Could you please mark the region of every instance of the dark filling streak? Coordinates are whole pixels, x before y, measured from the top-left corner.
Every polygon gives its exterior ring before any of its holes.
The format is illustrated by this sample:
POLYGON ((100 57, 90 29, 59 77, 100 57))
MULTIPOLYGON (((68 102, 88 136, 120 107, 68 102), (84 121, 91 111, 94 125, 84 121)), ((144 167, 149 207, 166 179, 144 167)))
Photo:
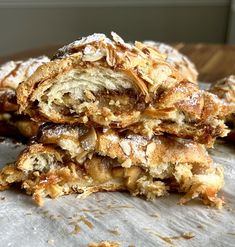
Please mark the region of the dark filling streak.
MULTIPOLYGON (((227 125, 229 129, 234 129, 235 128, 235 124, 231 121, 227 121, 226 124, 227 125)), ((235 117, 235 116, 234 115, 234 117, 235 117)))
MULTIPOLYGON (((125 89, 127 90, 117 91, 102 91, 96 92, 95 96, 95 100, 91 100, 87 99, 86 101, 83 101, 72 99, 74 101, 72 105, 72 103, 68 103, 67 105, 60 105, 56 103, 53 103, 53 107, 57 110, 56 111, 63 115, 67 117, 71 117, 80 118, 86 115, 85 114, 84 112, 79 113, 73 112, 75 113, 71 113, 71 109, 75 111, 76 111, 76 105, 79 104, 79 105, 85 102, 99 102, 98 107, 100 108, 105 107, 111 109, 112 112, 116 115, 120 115, 123 113, 127 113, 127 114, 131 113, 134 109, 138 111, 143 111, 149 105, 146 105, 145 101, 143 96, 138 96, 134 90, 130 89, 125 89), (113 100, 115 104, 116 100, 120 102, 120 105, 114 105, 110 105, 110 100, 113 100), (127 102, 127 103, 123 105, 121 101, 123 100, 127 102)), ((39 112, 38 101, 34 101, 31 107, 32 110, 38 109, 39 112)), ((47 99, 44 94, 44 96, 43 101, 47 101, 47 99)), ((66 98, 67 97, 71 96, 67 93, 66 94, 66 98)))

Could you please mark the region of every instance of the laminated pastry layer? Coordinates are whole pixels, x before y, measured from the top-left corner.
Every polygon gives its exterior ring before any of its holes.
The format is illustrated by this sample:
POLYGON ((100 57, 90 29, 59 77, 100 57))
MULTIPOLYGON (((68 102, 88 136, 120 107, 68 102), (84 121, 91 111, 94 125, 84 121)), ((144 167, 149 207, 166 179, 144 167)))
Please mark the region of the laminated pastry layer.
POLYGON ((59 123, 82 123, 88 126, 104 127, 120 129, 128 129, 149 137, 155 134, 169 133, 180 137, 193 139, 199 142, 211 145, 217 136, 226 136, 227 130, 222 119, 228 114, 229 110, 227 104, 214 95, 200 90, 196 84, 183 80, 182 76, 166 61, 164 56, 156 49, 138 42, 133 45, 127 44, 113 32, 113 41, 101 34, 92 35, 75 42, 59 50, 52 61, 40 67, 28 80, 21 84, 17 91, 17 98, 21 113, 28 114, 35 120, 59 123))
POLYGON ((227 115, 226 118, 226 123, 231 130, 231 131, 227 137, 233 141, 235 140, 235 76, 233 75, 231 75, 220 80, 214 84, 213 83, 209 91, 214 94, 218 96, 221 100, 223 100, 228 104, 229 104, 232 110, 231 109, 231 114, 227 115))
POLYGON ((29 137, 33 136, 36 132, 36 128, 37 124, 31 123, 28 117, 20 117, 15 114, 18 109, 18 105, 17 103, 15 90, 22 81, 24 81, 34 73, 37 68, 43 64, 47 63, 50 59, 45 56, 40 57, 32 58, 22 61, 10 61, 0 66, 0 116, 1 126, 0 135, 13 137, 17 138, 20 136, 29 137))
POLYGON ((194 198, 201 198, 204 203, 221 207, 222 199, 217 198, 217 193, 223 185, 223 167, 213 167, 213 163, 204 146, 191 141, 160 136, 150 140, 138 135, 127 133, 121 136, 112 130, 103 131, 79 126, 50 125, 43 127, 40 134, 33 144, 26 149, 18 158, 15 164, 9 165, 2 169, 0 176, 0 186, 2 190, 7 188, 14 183, 19 183, 25 189, 28 194, 32 194, 37 204, 43 204, 43 197, 48 196, 54 198, 65 194, 80 193, 82 197, 98 191, 128 191, 133 195, 142 195, 149 199, 153 199, 157 197, 166 195, 170 192, 179 192, 185 194, 180 202, 185 203, 194 198))
POLYGON ((150 41, 144 41, 143 43, 148 46, 151 46, 156 48, 160 51, 159 52, 166 55, 166 61, 177 69, 182 76, 182 77, 191 82, 197 83, 198 76, 198 72, 195 66, 192 61, 190 61, 188 57, 179 52, 178 50, 167 44, 165 44, 160 42, 150 41))

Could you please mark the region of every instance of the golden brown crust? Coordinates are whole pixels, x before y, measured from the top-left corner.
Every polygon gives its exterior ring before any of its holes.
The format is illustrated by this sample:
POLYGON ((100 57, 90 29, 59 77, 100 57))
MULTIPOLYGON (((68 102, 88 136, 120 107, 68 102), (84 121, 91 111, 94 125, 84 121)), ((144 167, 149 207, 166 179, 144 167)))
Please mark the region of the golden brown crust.
POLYGON ((43 130, 39 139, 47 144, 34 144, 26 149, 19 157, 14 166, 7 167, 2 170, 0 174, 0 181, 1 189, 7 188, 11 183, 19 182, 28 193, 33 195, 34 200, 41 205, 45 196, 56 197, 66 194, 73 193, 81 193, 85 196, 98 191, 104 191, 127 190, 133 195, 143 195, 149 199, 165 195, 173 189, 185 193, 185 197, 180 201, 183 203, 195 197, 200 197, 207 203, 218 206, 223 202, 215 196, 223 184, 223 172, 220 168, 212 169, 212 161, 203 146, 187 140, 170 138, 157 136, 149 140, 141 136, 133 134, 128 134, 121 136, 111 130, 101 133, 99 130, 95 135, 94 131, 84 127, 68 126, 52 126, 43 130), (76 132, 78 139, 74 135, 76 132))
POLYGON ((213 83, 209 91, 214 94, 218 96, 218 97, 226 102, 230 107, 230 114, 227 114, 226 117, 226 123, 229 127, 231 130, 227 138, 228 140, 235 141, 235 76, 233 75, 231 75, 220 80, 214 84, 213 83))
POLYGON ((122 39, 113 33, 113 42, 103 35, 94 35, 75 42, 59 50, 54 60, 42 66, 25 82, 21 84, 17 91, 17 98, 21 113, 28 114, 36 121, 49 121, 57 123, 82 123, 89 126, 102 126, 120 129, 131 129, 143 135, 151 136, 155 134, 169 133, 180 137, 191 138, 197 141, 211 146, 216 136, 225 136, 228 132, 222 118, 229 112, 228 105, 212 94, 199 90, 197 85, 187 81, 182 81, 182 78, 174 68, 165 61, 164 57, 155 49, 138 42, 133 45, 125 44, 122 39))
POLYGON ((159 52, 152 48, 144 46, 138 42, 133 46, 120 42, 120 37, 115 38, 115 34, 113 34, 114 41, 111 41, 102 34, 96 36, 96 34, 73 43, 59 50, 55 55, 54 60, 43 66, 18 89, 18 101, 21 106, 20 111, 24 111, 26 107, 25 104, 28 98, 30 97, 35 86, 43 81, 54 78, 60 74, 80 66, 85 66, 90 65, 108 67, 129 74, 133 79, 134 87, 136 87, 140 90, 140 94, 143 94, 148 101, 150 91, 154 89, 150 86, 154 83, 153 73, 153 69, 160 65, 166 66, 169 70, 170 77, 179 79, 180 81, 181 77, 177 72, 177 71, 166 62, 159 52))
MULTIPOLYGON (((88 160, 84 163, 85 171, 81 165, 77 165, 72 162, 64 162, 63 165, 54 166, 54 163, 46 163, 47 166, 42 169, 35 165, 34 169, 22 171, 22 168, 15 166, 6 167, 2 170, 0 175, 1 189, 5 189, 12 183, 20 183, 27 193, 32 195, 37 204, 42 205, 44 197, 48 195, 53 198, 66 194, 75 193, 82 193, 82 197, 94 192, 101 191, 120 191, 125 190, 130 191, 132 195, 143 195, 150 199, 165 195, 170 192, 172 184, 171 180, 164 180, 155 179, 147 172, 136 166, 132 166, 129 168, 122 167, 114 160, 108 158, 94 157, 88 160)), ((170 178, 174 179, 173 189, 186 194, 180 202, 185 203, 193 198, 200 197, 207 204, 221 206, 223 201, 217 197, 217 193, 223 185, 223 170, 220 168, 213 168, 207 169, 199 173, 194 173, 189 164, 179 164, 173 168, 170 178)), ((39 160, 45 155, 43 150, 35 150, 34 154, 39 160)), ((28 159, 32 159, 32 153, 27 154, 28 159)), ((18 158, 22 162, 21 157, 18 158)), ((27 166, 23 165, 24 169, 27 166)), ((60 160, 55 161, 60 162, 60 160)))
POLYGON ((77 156, 86 151, 86 155, 93 152, 109 157, 113 159, 117 159, 120 163, 131 161, 131 164, 146 167, 153 167, 162 164, 171 163, 175 164, 179 162, 192 164, 195 172, 201 169, 209 168, 212 164, 212 160, 209 156, 204 146, 204 145, 196 143, 190 140, 163 136, 155 136, 150 139, 140 135, 127 132, 120 134, 117 131, 109 129, 105 130, 97 130, 80 125, 45 124, 40 130, 36 140, 41 143, 48 144, 55 144, 59 146, 63 149, 69 151, 71 156, 73 157, 77 156))
POLYGON ((229 103, 235 103, 235 77, 234 75, 230 75, 230 76, 224 78, 211 85, 211 87, 209 91, 215 94, 220 98, 224 100, 229 103))
POLYGON ((182 76, 184 78, 189 81, 196 83, 197 83, 198 76, 198 72, 195 66, 192 61, 190 61, 188 57, 187 57, 171 46, 170 45, 159 42, 151 41, 144 41, 143 43, 148 46, 151 46, 156 48, 160 51, 159 52, 166 55, 166 61, 177 69, 182 76))
POLYGON ((50 60, 45 56, 39 56, 41 57, 32 58, 22 61, 10 61, 0 66, 0 88, 10 88, 14 90, 16 90, 16 89, 21 82, 24 81, 30 77, 39 66, 43 64, 48 62, 50 60))
POLYGON ((26 175, 20 170, 14 165, 16 164, 12 164, 5 166, 0 172, 0 190, 4 190, 9 188, 9 186, 13 183, 22 182, 25 178, 26 180, 26 175))
MULTIPOLYGON (((34 154, 41 153, 46 156, 50 156, 54 158, 56 162, 62 162, 63 154, 60 150, 57 150, 51 146, 47 146, 42 144, 37 144, 29 146, 21 153, 20 157, 16 162, 16 164, 17 168, 23 171, 26 171, 26 173, 35 169, 41 171, 45 169, 43 168, 47 169, 45 163, 41 166, 37 166, 37 162, 39 162, 37 158, 34 159, 32 163, 25 161, 27 160, 29 156, 33 156, 34 154), (45 165, 45 167, 43 166, 44 165, 45 165)), ((54 164, 57 165, 58 165, 58 163, 54 164)))
POLYGON ((223 186, 224 184, 224 171, 223 167, 219 166, 219 167, 207 169, 204 174, 199 174, 184 180, 184 182, 180 181, 181 184, 180 189, 181 192, 186 192, 186 195, 182 197, 179 203, 184 204, 193 198, 198 197, 200 194, 203 201, 206 205, 214 205, 218 208, 221 208, 223 206, 224 202, 223 200, 217 197, 217 194, 223 186))
POLYGON ((19 136, 28 138, 36 134, 38 124, 31 122, 28 118, 16 117, 15 113, 18 109, 15 91, 19 84, 29 78, 39 66, 49 61, 49 59, 45 56, 35 58, 30 58, 26 60, 22 61, 10 61, 0 66, 0 114, 5 115, 9 113, 7 119, 1 119, 2 124, 1 127, 0 134, 4 136, 10 136, 15 138, 19 138, 19 136))
POLYGON ((167 63, 165 61, 161 54, 154 49, 146 46, 138 42, 133 46, 126 44, 117 35, 113 34, 114 41, 112 41, 101 34, 96 36, 96 34, 73 43, 59 50, 55 56, 56 60, 52 61, 45 66, 43 66, 26 82, 19 88, 19 104, 22 106, 21 111, 25 109, 24 104, 32 92, 35 84, 42 82, 42 74, 44 74, 43 81, 53 78, 59 74, 70 70, 79 66, 85 66, 88 64, 94 64, 122 71, 128 74, 136 80, 133 80, 134 86, 138 88, 144 96, 148 97, 151 90, 151 85, 155 82, 152 74, 154 68, 159 65, 163 65, 169 68, 170 77, 174 78, 181 79, 176 70, 167 63))
POLYGON ((10 61, 0 66, 0 112, 4 112, 15 111, 19 108, 18 107, 16 100, 15 91, 21 82, 22 82, 28 79, 40 65, 41 65, 48 62, 49 60, 46 56, 43 56, 35 58, 30 58, 26 60, 22 61, 10 61))

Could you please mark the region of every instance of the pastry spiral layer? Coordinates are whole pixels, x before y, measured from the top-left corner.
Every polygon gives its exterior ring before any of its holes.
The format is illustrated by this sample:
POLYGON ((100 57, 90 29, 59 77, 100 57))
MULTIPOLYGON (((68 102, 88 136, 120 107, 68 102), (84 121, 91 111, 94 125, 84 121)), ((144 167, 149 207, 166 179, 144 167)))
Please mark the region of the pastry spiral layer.
POLYGON ((120 191, 124 190, 128 191, 133 195, 145 195, 149 200, 175 191, 185 194, 180 202, 185 203, 190 200, 197 197, 201 198, 204 203, 220 207, 223 201, 217 197, 217 193, 223 185, 223 167, 213 167, 213 163, 204 146, 193 141, 170 137, 156 136, 150 139, 129 132, 120 134, 112 130, 97 130, 83 126, 60 125, 50 124, 42 127, 34 143, 25 150, 18 158, 16 163, 5 167, 0 173, 0 186, 2 190, 7 188, 13 183, 20 183, 28 194, 32 194, 34 199, 40 206, 43 202, 43 197, 48 196, 53 198, 70 193, 81 193, 82 197, 98 191, 120 191))
POLYGON ((181 74, 165 60, 164 56, 155 48, 138 42, 133 45, 127 44, 116 34, 112 32, 113 40, 108 39, 104 34, 95 34, 82 39, 60 49, 55 55, 52 61, 38 68, 36 72, 27 80, 21 84, 17 90, 17 99, 20 106, 19 113, 28 114, 36 121, 43 121, 59 123, 82 123, 88 126, 107 127, 121 130, 128 129, 140 134, 150 137, 155 134, 159 135, 167 133, 180 137, 193 139, 201 143, 212 145, 215 138, 219 136, 225 136, 228 132, 223 120, 224 116, 230 112, 228 105, 213 94, 198 89, 196 84, 183 79, 181 74))

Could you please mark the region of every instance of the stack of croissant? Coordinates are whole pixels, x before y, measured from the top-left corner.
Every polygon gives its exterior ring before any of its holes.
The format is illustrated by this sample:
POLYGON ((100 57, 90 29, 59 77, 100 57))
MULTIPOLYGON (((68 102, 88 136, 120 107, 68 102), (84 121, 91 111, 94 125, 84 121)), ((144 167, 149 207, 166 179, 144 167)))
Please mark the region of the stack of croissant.
POLYGON ((27 136, 32 136, 28 146, 19 156, 14 164, 9 164, 0 171, 0 189, 6 189, 16 182, 31 195, 37 204, 42 205, 44 197, 49 196, 53 198, 70 193, 79 193, 82 197, 98 191, 129 191, 131 195, 139 195, 151 199, 174 192, 183 193, 180 203, 185 203, 194 198, 200 198, 205 204, 220 207, 224 201, 216 195, 224 184, 223 167, 215 164, 207 151, 213 144, 216 138, 225 136, 230 132, 224 121, 230 119, 235 109, 234 101, 227 100, 219 93, 217 97, 213 88, 208 92, 199 89, 197 82, 197 71, 191 62, 172 48, 152 42, 136 42, 132 44, 126 43, 116 33, 112 33, 112 40, 101 34, 95 34, 81 39, 59 49, 51 60, 43 59, 42 64, 13 89, 16 89, 14 115, 28 122, 27 136))

